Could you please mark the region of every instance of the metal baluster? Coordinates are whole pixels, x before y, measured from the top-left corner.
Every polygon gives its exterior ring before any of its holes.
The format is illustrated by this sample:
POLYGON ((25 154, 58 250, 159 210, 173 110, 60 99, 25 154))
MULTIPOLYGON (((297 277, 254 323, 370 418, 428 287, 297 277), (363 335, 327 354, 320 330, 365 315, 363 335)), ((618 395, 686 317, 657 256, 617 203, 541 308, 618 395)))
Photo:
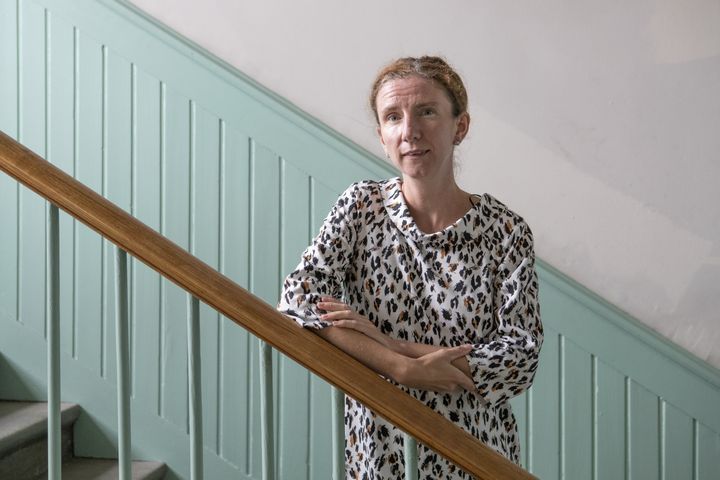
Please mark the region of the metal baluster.
POLYGON ((201 480, 203 476, 203 453, 202 420, 201 375, 200 340, 199 313, 199 300, 192 295, 188 295, 188 365, 189 399, 190 458, 190 479, 195 480, 201 480))
POLYGON ((333 450, 332 459, 332 475, 333 480, 343 480, 345 477, 344 452, 345 447, 344 428, 344 392, 334 387, 332 389, 332 446, 333 450))
POLYGON ((127 252, 116 246, 115 266, 116 270, 115 284, 116 336, 117 377, 118 427, 118 452, 119 480, 131 480, 131 432, 130 409, 130 376, 129 353, 129 326, 128 303, 128 279, 127 252))
POLYGON ((48 216, 48 236, 47 240, 48 296, 48 329, 47 333, 48 363, 48 480, 61 480, 61 445, 60 364, 60 303, 59 246, 59 211, 57 206, 49 203, 48 216))
POLYGON ((260 401, 262 425, 261 429, 262 433, 262 480, 275 480, 274 463, 274 440, 273 417, 273 380, 272 347, 260 339, 259 347, 260 361, 260 401))
POLYGON ((404 434, 404 447, 405 469, 405 476, 406 480, 418 480, 418 462, 417 443, 415 439, 408 434, 404 434))

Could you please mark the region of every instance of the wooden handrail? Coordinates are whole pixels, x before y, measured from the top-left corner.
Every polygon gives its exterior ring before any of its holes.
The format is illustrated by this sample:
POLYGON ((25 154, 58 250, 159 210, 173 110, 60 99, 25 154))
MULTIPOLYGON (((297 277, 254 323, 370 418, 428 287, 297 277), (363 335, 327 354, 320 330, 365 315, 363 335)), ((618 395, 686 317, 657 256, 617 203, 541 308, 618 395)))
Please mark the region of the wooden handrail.
POLYGON ((536 478, 493 450, 434 411, 390 383, 352 357, 307 329, 301 328, 272 307, 92 190, 0 131, 0 169, 18 181, 102 235, 193 295, 311 371, 342 390, 420 441, 482 480, 501 479, 523 480, 536 478))

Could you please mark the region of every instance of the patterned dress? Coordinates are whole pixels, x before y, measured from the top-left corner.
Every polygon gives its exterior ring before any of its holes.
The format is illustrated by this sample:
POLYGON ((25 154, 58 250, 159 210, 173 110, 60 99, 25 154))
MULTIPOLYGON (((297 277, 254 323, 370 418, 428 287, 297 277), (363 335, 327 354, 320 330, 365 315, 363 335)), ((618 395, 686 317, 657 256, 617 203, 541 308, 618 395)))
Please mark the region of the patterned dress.
MULTIPOLYGON (((401 193, 401 180, 397 178, 379 182, 367 181, 354 184, 341 195, 297 267, 285 280, 278 309, 305 327, 320 329, 327 326, 315 304, 323 294, 341 298, 357 312, 372 320, 382 332, 397 339, 447 347, 473 343, 475 349, 467 356, 477 390, 450 394, 400 387, 515 463, 519 462, 519 441, 515 419, 508 400, 528 389, 533 379, 543 338, 537 299, 538 290, 531 230, 522 219, 489 194, 474 196, 472 208, 461 218, 442 231, 427 235, 417 228, 401 193)), ((404 479, 403 432, 352 398, 345 397, 346 469, 348 479, 404 479)), ((420 479, 464 479, 470 476, 425 446, 418 445, 420 479)))

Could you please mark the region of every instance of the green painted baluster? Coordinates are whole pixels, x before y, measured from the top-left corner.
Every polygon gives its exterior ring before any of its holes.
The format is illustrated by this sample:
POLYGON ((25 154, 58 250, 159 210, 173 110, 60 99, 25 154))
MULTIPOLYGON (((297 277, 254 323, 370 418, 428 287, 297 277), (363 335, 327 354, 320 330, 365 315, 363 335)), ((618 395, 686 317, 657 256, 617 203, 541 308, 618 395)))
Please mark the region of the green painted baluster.
POLYGON ((332 446, 333 444, 332 464, 333 480, 342 480, 345 478, 344 459, 345 440, 344 435, 344 394, 341 390, 332 387, 332 403, 333 407, 332 416, 332 446))
POLYGON ((116 270, 115 284, 116 334, 117 379, 118 423, 118 452, 119 480, 131 480, 131 433, 130 410, 130 380, 129 345, 128 291, 127 252, 116 246, 115 266, 116 270))
POLYGON ((202 420, 201 375, 200 340, 199 315, 199 300, 192 295, 188 295, 188 371, 189 393, 189 409, 190 447, 190 479, 195 480, 201 480, 203 476, 203 453, 202 420))
POLYGON ((59 212, 57 206, 49 204, 48 215, 47 263, 48 273, 48 324, 47 328, 48 368, 48 480, 61 480, 61 417, 60 394, 60 315, 59 294, 60 290, 59 265, 59 212))
POLYGON ((273 395, 272 384, 273 380, 272 361, 272 347, 260 339, 260 364, 261 368, 260 375, 260 401, 262 425, 261 429, 262 433, 262 480, 274 480, 275 476, 274 469, 274 441, 273 418, 273 395))
POLYGON ((415 439, 408 434, 404 434, 404 446, 405 468, 405 480, 418 480, 418 463, 417 444, 415 439))

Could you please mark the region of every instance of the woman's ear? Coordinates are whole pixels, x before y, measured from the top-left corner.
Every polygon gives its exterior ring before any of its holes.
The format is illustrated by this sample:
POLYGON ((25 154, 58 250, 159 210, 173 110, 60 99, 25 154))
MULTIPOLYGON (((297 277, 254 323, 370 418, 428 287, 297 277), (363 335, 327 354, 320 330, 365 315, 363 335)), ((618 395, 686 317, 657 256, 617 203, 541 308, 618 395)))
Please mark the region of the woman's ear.
POLYGON ((468 112, 464 112, 458 116, 456 128, 455 139, 455 145, 459 144, 465 137, 469 131, 470 117, 468 112))

